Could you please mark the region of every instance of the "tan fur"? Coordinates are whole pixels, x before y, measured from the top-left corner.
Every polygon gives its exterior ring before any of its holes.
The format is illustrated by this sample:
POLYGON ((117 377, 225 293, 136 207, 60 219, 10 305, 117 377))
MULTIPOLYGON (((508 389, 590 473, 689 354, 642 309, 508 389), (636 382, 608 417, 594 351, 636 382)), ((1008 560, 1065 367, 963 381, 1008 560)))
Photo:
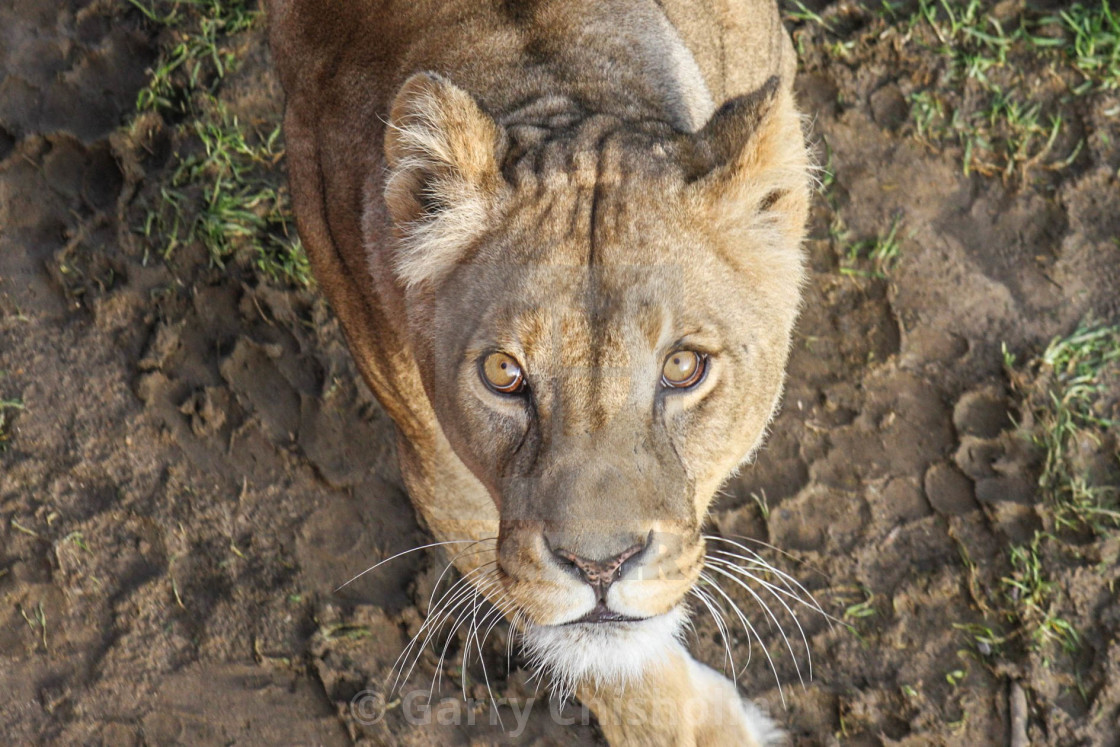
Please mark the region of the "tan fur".
MULTIPOLYGON (((703 567, 702 520, 719 485, 757 448, 780 395, 803 271, 799 246, 808 205, 808 161, 791 89, 795 58, 771 0, 409 0, 270 0, 272 50, 288 97, 285 123, 293 197, 299 229, 320 284, 334 306, 362 375, 398 426, 402 472, 419 514, 438 540, 499 538, 455 562, 462 572, 478 571, 487 595, 513 613, 528 636, 602 642, 615 629, 595 624, 559 625, 580 618, 595 605, 595 595, 553 552, 604 561, 634 546, 645 547, 608 591, 607 604, 622 615, 659 620, 677 612, 703 567), (476 362, 495 349, 516 357, 527 372, 531 395, 519 399, 494 395, 480 380, 476 362), (709 375, 692 392, 659 391, 664 356, 681 347, 710 353, 709 375)), ((593 667, 553 675, 593 705, 612 744, 749 744, 751 717, 730 683, 698 664, 667 634, 660 655, 617 682, 593 667), (734 723, 680 711, 634 724, 608 715, 699 700, 734 723)))

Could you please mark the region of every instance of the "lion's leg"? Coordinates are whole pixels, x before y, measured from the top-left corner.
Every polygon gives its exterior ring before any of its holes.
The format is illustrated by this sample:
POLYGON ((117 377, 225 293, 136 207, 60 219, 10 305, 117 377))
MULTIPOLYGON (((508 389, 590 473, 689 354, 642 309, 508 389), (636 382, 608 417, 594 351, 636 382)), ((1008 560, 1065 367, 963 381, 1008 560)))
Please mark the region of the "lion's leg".
POLYGON ((660 664, 646 672, 642 678, 623 687, 595 687, 588 685, 578 688, 578 696, 595 714, 611 747, 634 747, 674 745, 704 747, 712 746, 763 747, 780 743, 783 735, 768 717, 754 704, 741 698, 734 683, 710 668, 694 660, 684 647, 675 641, 666 646, 665 656, 660 664))

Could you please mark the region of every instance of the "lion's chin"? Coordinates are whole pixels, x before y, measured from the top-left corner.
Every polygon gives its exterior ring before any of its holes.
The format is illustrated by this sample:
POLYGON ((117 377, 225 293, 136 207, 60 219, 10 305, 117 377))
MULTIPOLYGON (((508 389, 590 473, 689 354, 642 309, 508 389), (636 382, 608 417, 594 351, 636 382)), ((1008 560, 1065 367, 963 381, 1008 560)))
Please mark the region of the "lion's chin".
POLYGON ((666 613, 636 621, 587 623, 575 622, 557 625, 528 625, 523 631, 523 640, 531 665, 552 681, 553 687, 562 696, 570 695, 580 686, 623 688, 640 679, 652 667, 665 659, 667 649, 676 644, 688 615, 681 604, 666 613))

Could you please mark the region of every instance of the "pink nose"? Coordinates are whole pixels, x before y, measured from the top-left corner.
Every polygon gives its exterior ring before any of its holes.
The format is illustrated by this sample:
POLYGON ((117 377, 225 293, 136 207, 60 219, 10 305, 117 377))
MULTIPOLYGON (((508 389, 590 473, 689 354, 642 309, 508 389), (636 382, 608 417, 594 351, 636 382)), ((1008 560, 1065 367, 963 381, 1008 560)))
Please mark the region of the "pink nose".
POLYGON ((586 583, 594 589, 600 602, 605 602, 606 593, 610 586, 622 576, 624 564, 647 548, 652 538, 652 533, 644 543, 638 543, 611 558, 602 561, 592 560, 578 556, 564 549, 550 548, 553 555, 561 566, 574 569, 586 583))

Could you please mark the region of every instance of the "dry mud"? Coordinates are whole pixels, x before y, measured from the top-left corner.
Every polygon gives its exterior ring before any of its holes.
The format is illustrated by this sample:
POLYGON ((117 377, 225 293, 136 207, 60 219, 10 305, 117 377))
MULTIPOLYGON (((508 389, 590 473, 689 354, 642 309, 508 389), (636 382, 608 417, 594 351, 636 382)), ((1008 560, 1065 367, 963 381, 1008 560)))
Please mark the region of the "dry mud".
MULTIPOLYGON (((421 621, 445 556, 421 551, 386 565, 336 593, 334 587, 377 561, 426 542, 396 473, 391 425, 355 375, 336 322, 317 290, 288 287, 261 274, 247 255, 216 268, 199 246, 182 246, 165 262, 140 239, 141 208, 172 167, 176 131, 156 114, 134 122, 135 98, 166 37, 126 2, 17 0, 0 6, 0 398, 16 402, 0 462, 0 730, 8 742, 156 743, 595 744, 602 739, 576 706, 553 712, 515 652, 508 668, 504 624, 486 641, 486 672, 508 729, 493 725, 478 658, 462 673, 462 640, 452 640, 431 719, 418 718, 420 701, 386 700, 385 675, 421 621), (518 704, 542 695, 520 724, 518 704)), ((1070 106, 1086 145, 1067 168, 1004 177, 962 172, 960 148, 931 148, 912 135, 905 97, 941 64, 873 31, 868 14, 835 7, 857 44, 843 57, 824 54, 825 33, 797 24, 803 59, 799 92, 832 180, 815 207, 808 249, 813 272, 796 338, 784 408, 758 461, 732 482, 713 511, 713 529, 781 547, 768 557, 801 580, 840 623, 800 613, 812 658, 812 680, 796 635, 793 658, 778 633, 744 600, 773 658, 773 672, 757 644, 739 682, 802 744, 1004 745, 1020 730, 1036 745, 1120 745, 1119 534, 1073 536, 1042 553, 1055 612, 1078 631, 1077 647, 1037 646, 997 607, 1012 569, 1009 552, 1050 527, 1036 487, 1040 455, 1016 430, 1023 408, 1003 366, 1002 347, 1026 360, 1091 313, 1114 322, 1120 318, 1120 134, 1117 92, 1088 95, 1070 106), (846 274, 831 226, 837 214, 857 238, 874 237, 899 220, 900 254, 887 278, 846 274), (978 644, 976 626, 991 628, 998 641, 978 644)), ((247 124, 268 128, 278 121, 282 97, 267 62, 262 22, 238 38, 221 99, 247 124)), ((725 666, 723 636, 710 618, 697 612, 692 650, 715 667, 725 666)), ((404 690, 428 689, 439 658, 427 653, 404 690)), ((728 643, 740 667, 749 656, 746 636, 733 630, 728 643)), ((1115 441, 1085 446, 1107 458, 1115 441)))

